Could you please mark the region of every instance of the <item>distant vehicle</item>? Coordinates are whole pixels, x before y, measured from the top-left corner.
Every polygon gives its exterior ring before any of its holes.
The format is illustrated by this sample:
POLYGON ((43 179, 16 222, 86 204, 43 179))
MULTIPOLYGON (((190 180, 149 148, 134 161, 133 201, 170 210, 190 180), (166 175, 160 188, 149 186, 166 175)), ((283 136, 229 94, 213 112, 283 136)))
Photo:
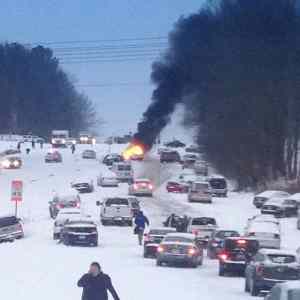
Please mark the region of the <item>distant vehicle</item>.
POLYGON ((214 176, 210 176, 209 180, 208 180, 210 185, 212 194, 218 196, 222 197, 226 197, 227 195, 228 190, 227 187, 227 183, 226 179, 222 176, 216 175, 212 175, 214 176))
POLYGON ((90 193, 94 192, 94 184, 92 179, 88 178, 78 178, 71 183, 71 187, 76 189, 79 193, 90 193))
POLYGON ((60 152, 56 151, 51 151, 47 153, 45 157, 45 162, 48 163, 61 163, 62 161, 62 156, 60 152))
POLYGON ((177 232, 183 232, 183 233, 187 232, 187 228, 189 219, 187 216, 179 216, 175 214, 171 214, 171 215, 167 217, 166 221, 163 222, 163 226, 167 227, 168 228, 175 228, 177 232))
POLYGON ((20 239, 24 237, 23 225, 20 219, 14 216, 1 216, 0 219, 0 243, 3 242, 11 242, 15 240, 13 239, 20 239))
POLYGON ((124 162, 117 162, 119 163, 114 163, 111 168, 111 172, 112 170, 116 175, 118 180, 122 182, 132 182, 133 180, 133 170, 131 164, 132 163, 124 162))
POLYGON ((119 182, 117 178, 116 174, 109 170, 108 170, 101 172, 97 178, 97 184, 98 186, 107 187, 117 187, 119 186, 119 182))
POLYGON ((159 155, 163 152, 171 151, 170 150, 170 149, 166 147, 159 147, 157 150, 157 154, 159 155))
POLYGON ((205 246, 207 246, 208 241, 211 237, 213 233, 218 227, 215 218, 209 217, 193 217, 189 220, 187 228, 187 232, 194 234, 199 241, 205 246))
POLYGON ((219 253, 221 252, 225 239, 229 237, 239 237, 240 235, 237 231, 233 230, 217 230, 213 232, 211 237, 208 241, 207 248, 207 256, 211 259, 215 259, 217 258, 219 253))
POLYGON ((108 166, 112 166, 116 161, 116 163, 121 162, 123 161, 123 157, 121 155, 113 153, 114 154, 109 154, 105 155, 102 162, 104 162, 102 163, 108 166))
POLYGON ((107 225, 115 225, 113 224, 120 225, 125 225, 132 226, 133 222, 133 216, 132 203, 130 199, 126 197, 111 197, 104 199, 103 203, 99 202, 97 202, 97 206, 101 205, 101 208, 100 217, 102 225, 106 226, 107 225))
POLYGON ((281 250, 260 249, 256 255, 252 258, 251 263, 247 264, 245 272, 245 291, 250 292, 252 296, 258 296, 261 291, 269 290, 277 283, 281 283, 287 281, 300 280, 300 265, 298 261, 295 253, 281 250))
POLYGON ((143 161, 145 157, 145 155, 143 154, 133 154, 130 156, 130 160, 135 161, 143 161))
POLYGON ((76 145, 77 143, 77 142, 76 138, 71 138, 71 137, 67 139, 66 140, 66 145, 69 146, 76 145))
POLYGON ((208 163, 206 161, 198 160, 194 163, 194 169, 196 174, 199 175, 208 176, 208 163))
POLYGON ((160 244, 157 249, 157 253, 156 262, 157 266, 161 266, 164 264, 184 264, 190 267, 197 268, 198 266, 203 264, 203 249, 198 243, 195 238, 194 234, 182 233, 168 233, 164 238, 160 244))
POLYGON ((185 154, 182 158, 182 166, 184 169, 187 168, 193 168, 195 163, 198 158, 198 155, 192 154, 185 154))
POLYGON ((0 164, 3 169, 20 169, 22 165, 22 159, 20 157, 14 156, 6 156, 8 157, 4 157, 0 160, 0 164))
POLYGON ((187 184, 175 181, 168 181, 166 187, 168 193, 188 193, 189 187, 189 185, 187 184))
POLYGON ((188 153, 203 153, 203 147, 202 147, 195 145, 191 145, 187 147, 186 147, 185 151, 188 153))
POLYGON ((259 242, 253 238, 235 237, 229 237, 224 240, 223 246, 218 256, 219 262, 219 276, 224 276, 228 273, 240 274, 244 274, 246 266, 246 264, 250 262, 252 258, 257 252, 259 248, 259 242))
POLYGON ((253 204, 257 207, 255 208, 261 208, 266 201, 272 198, 286 198, 290 196, 292 196, 288 193, 283 191, 272 190, 269 190, 265 191, 256 195, 253 200, 253 204))
POLYGON ((71 194, 61 196, 59 195, 58 194, 53 197, 52 201, 49 202, 49 209, 50 217, 55 219, 61 209, 68 208, 80 208, 81 204, 81 201, 79 195, 75 193, 73 193, 71 194))
POLYGON ((153 193, 153 187, 154 189, 152 182, 148 179, 144 179, 140 178, 142 179, 135 179, 133 183, 129 185, 129 195, 140 196, 147 196, 152 197, 153 193))
POLYGON ((265 297, 265 300, 298 300, 300 297, 300 285, 298 281, 288 281, 290 282, 280 283, 276 284, 271 290, 269 294, 265 297))
POLYGON ((266 215, 258 214, 260 215, 256 215, 248 219, 247 222, 245 229, 245 232, 249 232, 249 227, 250 229, 251 225, 256 223, 264 225, 264 223, 271 223, 277 226, 279 226, 278 227, 280 231, 280 221, 272 215, 266 215))
POLYGON ((151 228, 148 233, 144 233, 144 258, 148 258, 151 257, 155 258, 157 254, 157 249, 159 245, 163 239, 167 234, 176 232, 176 228, 167 227, 163 227, 165 228, 151 228))
POLYGON ((173 148, 182 148, 186 146, 186 145, 178 140, 175 140, 167 143, 165 143, 165 146, 173 148))
POLYGON ((62 148, 66 148, 67 144, 67 140, 69 139, 69 131, 67 130, 53 130, 51 136, 51 143, 53 147, 57 148, 61 147, 62 148))
POLYGON ((194 182, 193 182, 189 190, 188 195, 188 201, 191 202, 211 203, 212 203, 212 195, 210 186, 208 182, 198 181, 194 182))
POLYGON ((92 134, 86 133, 80 133, 79 136, 79 143, 82 144, 88 144, 95 145, 96 143, 96 138, 91 135, 92 134))
POLYGON ((60 234, 65 222, 68 220, 74 220, 78 219, 82 217, 81 210, 78 208, 62 208, 64 209, 60 209, 55 219, 53 231, 53 239, 55 240, 60 238, 60 234))
POLYGON ((74 220, 66 222, 63 227, 60 238, 64 245, 77 245, 98 246, 98 233, 97 224, 91 220, 87 219, 80 220, 74 220))
POLYGON ((272 223, 252 223, 247 229, 247 231, 245 231, 245 236, 254 238, 258 241, 261 248, 263 248, 280 249, 281 243, 281 236, 280 227, 272 223))
POLYGON ((160 162, 163 163, 173 163, 180 162, 181 160, 179 153, 176 151, 162 151, 160 154, 160 162))
POLYGON ((0 157, 5 156, 13 155, 17 155, 21 153, 21 151, 17 149, 10 149, 6 150, 0 153, 0 157))
POLYGON ((97 156, 95 151, 93 150, 84 150, 82 153, 82 158, 85 159, 96 159, 97 156))
POLYGON ((277 217, 289 217, 296 216, 298 211, 298 204, 296 200, 281 198, 271 198, 271 199, 265 202, 261 209, 261 213, 264 214, 269 214, 273 215, 277 217))

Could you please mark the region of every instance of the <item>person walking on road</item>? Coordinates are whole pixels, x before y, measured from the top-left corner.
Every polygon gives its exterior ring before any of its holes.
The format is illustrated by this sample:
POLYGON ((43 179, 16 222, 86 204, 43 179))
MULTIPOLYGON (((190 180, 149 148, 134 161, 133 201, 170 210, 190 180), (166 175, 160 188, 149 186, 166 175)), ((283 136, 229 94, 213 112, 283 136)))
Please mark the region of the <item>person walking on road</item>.
POLYGON ((96 262, 93 262, 90 266, 88 273, 84 274, 79 280, 77 286, 83 288, 82 300, 108 300, 108 290, 112 296, 114 300, 120 300, 118 295, 112 284, 110 277, 102 272, 100 265, 96 262))
POLYGON ((148 227, 150 223, 147 217, 144 215, 142 211, 140 211, 137 214, 136 218, 135 216, 135 226, 134 233, 138 235, 138 239, 139 245, 142 245, 144 232, 145 230, 146 224, 148 227))
POLYGON ((74 154, 76 149, 75 146, 75 144, 72 144, 71 148, 72 154, 74 154))

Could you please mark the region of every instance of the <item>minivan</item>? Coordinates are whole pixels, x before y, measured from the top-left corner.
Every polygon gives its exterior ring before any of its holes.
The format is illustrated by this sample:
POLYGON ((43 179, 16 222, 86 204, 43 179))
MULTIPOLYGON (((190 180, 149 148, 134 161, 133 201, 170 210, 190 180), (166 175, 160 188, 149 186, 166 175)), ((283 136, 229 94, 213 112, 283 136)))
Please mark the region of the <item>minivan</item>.
POLYGON ((112 172, 114 172, 116 175, 117 179, 121 182, 133 182, 133 170, 131 164, 127 162, 116 162, 118 163, 113 163, 112 167, 110 168, 112 172))
POLYGON ((188 201, 191 202, 197 202, 208 203, 212 203, 212 197, 211 190, 210 186, 208 182, 196 181, 192 183, 188 194, 188 201))

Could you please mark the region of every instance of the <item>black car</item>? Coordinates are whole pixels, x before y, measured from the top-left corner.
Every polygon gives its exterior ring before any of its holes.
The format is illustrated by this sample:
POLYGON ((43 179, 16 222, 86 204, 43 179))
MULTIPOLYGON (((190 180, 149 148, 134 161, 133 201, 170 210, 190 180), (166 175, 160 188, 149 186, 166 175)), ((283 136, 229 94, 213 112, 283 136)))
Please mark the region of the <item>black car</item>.
POLYGON ((97 226, 93 221, 77 220, 76 221, 72 221, 65 223, 61 233, 61 242, 65 245, 79 245, 94 246, 98 246, 98 233, 97 226))
POLYGON ((260 249, 256 255, 252 258, 251 263, 248 264, 245 273, 245 291, 250 292, 253 297, 259 295, 260 291, 265 290, 263 291, 269 290, 277 283, 283 282, 285 281, 300 280, 300 264, 299 264, 295 253, 292 253, 280 250, 260 249))
POLYGON ((150 229, 150 231, 144 235, 144 255, 145 259, 150 257, 155 258, 157 253, 157 249, 159 245, 165 236, 169 233, 177 232, 175 231, 177 230, 173 228, 169 228, 165 227, 167 228, 156 228, 150 229))
POLYGON ((123 157, 121 155, 117 154, 109 154, 104 157, 102 162, 104 162, 102 163, 108 166, 112 166, 114 162, 115 163, 124 161, 123 160, 123 157))
POLYGON ((164 226, 167 227, 175 228, 177 232, 183 232, 181 233, 187 232, 187 228, 189 219, 187 216, 179 216, 175 214, 171 214, 163 223, 164 226))
POLYGON ((238 237, 240 236, 238 232, 233 230, 217 230, 213 232, 211 237, 208 241, 207 248, 207 254, 210 259, 214 259, 217 258, 223 246, 224 242, 225 239, 229 237, 238 237))
POLYGON ((181 159, 179 153, 176 151, 162 151, 160 155, 160 162, 163 163, 170 163, 181 162, 181 159))
POLYGON ((239 274, 244 274, 246 265, 257 252, 259 248, 259 244, 257 240, 250 238, 232 237, 224 239, 224 244, 218 256, 219 262, 219 276, 224 276, 228 273, 239 274))

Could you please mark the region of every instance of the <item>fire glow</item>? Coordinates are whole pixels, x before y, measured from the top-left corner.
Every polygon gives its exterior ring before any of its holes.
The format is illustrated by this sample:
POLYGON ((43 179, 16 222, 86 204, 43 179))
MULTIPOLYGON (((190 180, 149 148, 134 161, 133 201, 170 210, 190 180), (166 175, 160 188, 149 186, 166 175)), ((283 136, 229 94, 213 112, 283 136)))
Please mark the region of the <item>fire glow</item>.
POLYGON ((129 160, 132 156, 137 155, 137 156, 144 155, 144 147, 140 144, 135 143, 131 143, 123 152, 122 154, 124 159, 127 160, 129 160))

